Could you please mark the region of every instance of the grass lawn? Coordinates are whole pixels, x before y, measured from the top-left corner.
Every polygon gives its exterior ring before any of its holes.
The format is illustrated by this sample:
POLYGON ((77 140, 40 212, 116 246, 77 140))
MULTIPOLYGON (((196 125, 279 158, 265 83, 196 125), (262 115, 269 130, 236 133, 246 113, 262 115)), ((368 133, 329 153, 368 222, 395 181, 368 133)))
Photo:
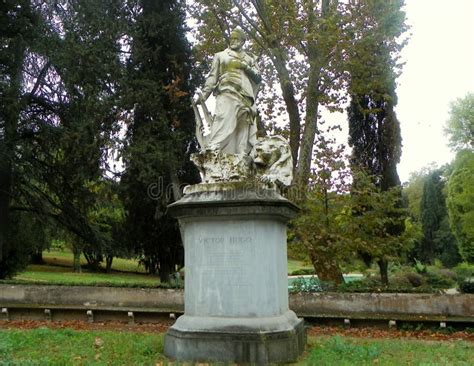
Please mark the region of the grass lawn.
MULTIPOLYGON (((104 331, 78 331, 66 329, 52 330, 45 327, 32 330, 0 330, 0 365, 145 365, 168 364, 163 354, 163 334, 104 331)), ((370 339, 335 336, 333 337, 310 337, 307 351, 296 365, 465 365, 470 365, 474 359, 474 351, 471 343, 464 341, 430 341, 395 339, 370 339)))
POLYGON ((153 365, 163 359, 163 336, 159 334, 136 333, 128 332, 116 332, 106 331, 102 332, 76 331, 67 329, 53 330, 46 328, 39 328, 34 330, 0 330, 0 365, 85 365, 153 365))
POLYGON ((404 339, 378 339, 350 338, 338 336, 331 337, 309 338, 308 356, 299 364, 306 365, 336 365, 340 366, 367 365, 471 365, 474 361, 474 348, 472 343, 465 341, 428 341, 404 339))
POLYGON ((302 261, 295 260, 291 259, 288 259, 288 274, 291 274, 293 271, 303 269, 313 269, 312 265, 306 264, 302 261))
MULTIPOLYGON (((26 270, 13 278, 16 283, 28 283, 66 285, 91 285, 137 287, 157 287, 160 281, 158 276, 146 274, 144 268, 139 265, 137 260, 129 259, 114 258, 112 269, 111 273, 91 272, 83 269, 81 273, 73 273, 72 268, 73 256, 71 252, 65 251, 44 251, 43 258, 46 264, 42 265, 29 265, 26 270)), ((84 265, 88 262, 81 255, 81 264, 84 265)))
POLYGON ((14 277, 14 280, 19 283, 55 284, 60 285, 93 285, 114 286, 155 287, 160 283, 158 276, 123 272, 101 273, 88 272, 76 273, 72 272, 69 268, 46 265, 30 265, 25 272, 23 272, 14 277))
MULTIPOLYGON (((43 251, 43 258, 46 263, 52 265, 56 265, 70 267, 72 268, 73 258, 73 254, 68 251, 43 251)), ((114 258, 112 265, 112 270, 126 272, 130 272, 147 273, 143 266, 140 266, 137 260, 133 259, 114 258)), ((81 257, 81 265, 85 265, 88 263, 82 254, 81 257)))

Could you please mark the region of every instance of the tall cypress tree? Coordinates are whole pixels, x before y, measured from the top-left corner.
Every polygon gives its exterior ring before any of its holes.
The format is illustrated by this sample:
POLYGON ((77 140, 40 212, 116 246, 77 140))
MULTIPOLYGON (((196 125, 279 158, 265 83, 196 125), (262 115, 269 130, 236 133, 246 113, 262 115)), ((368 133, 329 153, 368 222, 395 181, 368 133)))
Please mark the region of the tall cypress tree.
POLYGON ((443 169, 436 169, 427 176, 424 184, 422 197, 420 205, 420 216, 423 232, 423 237, 419 246, 415 250, 415 254, 422 262, 430 264, 434 263, 435 258, 439 258, 447 266, 454 266, 461 260, 456 239, 450 229, 448 219, 445 195, 444 194, 445 181, 442 176, 443 169))
POLYGON ((127 214, 126 234, 130 242, 142 256, 142 261, 150 273, 159 272, 161 281, 165 282, 169 280, 169 276, 183 260, 183 253, 178 222, 165 213, 167 205, 180 197, 176 187, 181 183, 196 183, 199 178, 197 171, 190 164, 188 155, 196 149, 193 113, 189 105, 189 99, 193 91, 190 81, 191 73, 191 56, 190 47, 185 37, 184 18, 184 0, 141 0, 137 4, 141 10, 136 18, 132 38, 131 57, 128 61, 128 75, 123 95, 126 107, 134 109, 128 128, 128 143, 124 150, 125 172, 122 178, 123 197, 127 214))
MULTIPOLYGON (((384 191, 400 185, 399 179, 396 167, 400 160, 401 150, 401 141, 400 126, 394 110, 397 103, 397 99, 395 91, 398 64, 391 54, 400 49, 400 45, 396 42, 396 38, 404 32, 404 14, 401 10, 404 1, 391 1, 389 2, 368 2, 361 5, 360 10, 367 13, 364 18, 373 30, 372 36, 356 41, 352 52, 353 60, 350 65, 351 81, 349 91, 351 99, 348 109, 349 133, 349 144, 352 148, 351 165, 356 170, 361 170, 372 177, 377 187, 384 191)), ((377 258, 383 283, 388 283, 388 264, 386 258, 377 258)), ((401 233, 405 230, 401 219, 397 224, 390 225, 386 230, 392 235, 396 235, 401 233)))
POLYGON ((421 221, 423 229, 423 237, 419 251, 419 256, 422 261, 429 264, 433 264, 435 257, 435 232, 439 229, 443 214, 444 199, 441 192, 440 185, 440 172, 436 170, 427 177, 424 185, 422 198, 420 206, 421 217, 421 221))

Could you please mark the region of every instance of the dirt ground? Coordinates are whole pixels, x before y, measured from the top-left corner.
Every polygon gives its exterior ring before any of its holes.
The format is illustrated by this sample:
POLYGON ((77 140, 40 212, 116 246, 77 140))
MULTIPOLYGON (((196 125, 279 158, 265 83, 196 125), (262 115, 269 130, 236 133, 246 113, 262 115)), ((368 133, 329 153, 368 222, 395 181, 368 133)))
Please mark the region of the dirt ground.
MULTIPOLYGON (((314 337, 321 336, 329 336, 338 335, 350 337, 367 338, 407 338, 438 341, 462 340, 474 342, 474 332, 462 331, 456 331, 410 330, 388 330, 373 328, 348 328, 325 326, 312 326, 308 328, 307 334, 314 337)), ((170 319, 157 323, 136 324, 132 325, 120 322, 101 322, 89 323, 81 321, 61 321, 55 322, 26 320, 16 321, 0 321, 0 329, 32 329, 40 327, 47 327, 53 329, 70 329, 87 331, 92 330, 126 331, 135 332, 164 333, 175 321, 170 319)))

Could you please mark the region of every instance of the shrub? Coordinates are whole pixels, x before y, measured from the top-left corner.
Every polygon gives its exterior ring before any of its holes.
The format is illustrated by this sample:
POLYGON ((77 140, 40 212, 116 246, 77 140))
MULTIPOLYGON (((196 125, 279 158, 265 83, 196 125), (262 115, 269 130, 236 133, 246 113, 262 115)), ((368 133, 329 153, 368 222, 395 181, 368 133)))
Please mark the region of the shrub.
POLYGON ((422 286, 425 282, 425 281, 422 275, 419 274, 414 272, 409 272, 405 274, 405 277, 413 287, 418 287, 422 286))
POLYGON ((462 262, 464 263, 461 263, 455 267, 453 269, 457 276, 458 280, 458 281, 462 282, 465 279, 472 277, 474 277, 474 265, 470 264, 466 262, 462 262))
POLYGON ((370 277, 366 277, 360 280, 342 284, 338 286, 337 290, 341 292, 354 292, 358 293, 363 292, 380 292, 381 284, 377 279, 370 277))
POLYGON ((323 291, 323 287, 319 281, 316 277, 312 276, 313 277, 307 278, 299 277, 293 281, 291 291, 289 291, 293 293, 302 292, 321 292, 323 291))
POLYGON ((427 273, 427 266, 420 262, 419 260, 415 259, 415 263, 414 268, 416 272, 420 274, 424 274, 427 273))
POLYGON ((474 279, 472 278, 468 279, 465 279, 459 283, 459 288, 462 293, 473 294, 474 294, 474 279))
POLYGON ((299 276, 310 275, 314 275, 315 273, 314 269, 310 268, 301 268, 303 269, 299 269, 292 272, 291 273, 292 276, 299 276))
POLYGON ((408 279, 407 278, 406 273, 400 272, 395 274, 390 277, 389 282, 390 286, 399 287, 412 287, 412 285, 408 279))
POLYGON ((437 272, 428 272, 425 274, 425 278, 428 285, 434 288, 447 288, 452 287, 455 285, 455 281, 451 278, 443 276, 439 271, 437 272))
POLYGON ((438 271, 439 275, 440 275, 445 278, 452 280, 454 282, 456 282, 458 278, 457 273, 452 270, 444 268, 438 271))

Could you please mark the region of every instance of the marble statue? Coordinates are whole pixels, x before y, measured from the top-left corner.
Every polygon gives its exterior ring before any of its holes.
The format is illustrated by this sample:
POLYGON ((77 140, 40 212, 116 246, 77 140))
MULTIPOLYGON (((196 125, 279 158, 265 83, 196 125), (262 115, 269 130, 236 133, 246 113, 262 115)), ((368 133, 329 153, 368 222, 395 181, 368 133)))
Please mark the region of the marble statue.
POLYGON ((210 126, 211 131, 204 148, 208 150, 216 150, 232 154, 249 154, 256 142, 256 134, 257 130, 255 118, 257 116, 255 102, 261 79, 256 57, 243 49, 246 39, 246 34, 239 28, 232 31, 228 48, 221 52, 215 54, 210 72, 205 83, 201 96, 195 97, 195 103, 201 103, 204 107, 204 103, 212 92, 216 97, 216 110, 210 126))
POLYGON ((243 49, 246 39, 245 33, 237 27, 230 35, 229 47, 223 51, 215 54, 210 72, 206 80, 202 93, 197 93, 193 99, 192 104, 196 118, 196 135, 202 151, 192 155, 191 159, 199 169, 204 183, 233 182, 255 180, 270 186, 284 187, 291 185, 292 175, 292 158, 288 143, 281 136, 257 137, 257 127, 256 120, 257 112, 255 102, 261 80, 256 57, 243 49), (213 117, 208 111, 205 103, 212 92, 216 97, 216 109, 213 117), (206 136, 202 133, 204 120, 210 129, 210 133, 206 136), (203 109, 203 118, 198 108, 199 103, 203 109))
POLYGON ((190 156, 201 173, 202 183, 187 186, 181 199, 168 206, 168 214, 178 219, 183 239, 186 269, 184 299, 184 313, 169 329, 164 339, 164 355, 181 362, 216 362, 226 364, 278 364, 294 362, 304 350, 306 340, 304 323, 289 307, 288 294, 286 244, 287 238, 287 222, 296 216, 299 208, 281 194, 283 189, 291 184, 293 163, 289 145, 282 136, 257 136, 255 101, 261 77, 258 70, 256 57, 243 50, 246 35, 239 29, 231 33, 229 48, 216 54, 202 93, 191 100, 196 117, 196 135, 202 150, 190 156), (212 92, 216 97, 216 109, 213 117, 207 109, 205 101, 212 92), (205 137, 201 130, 201 125, 206 122, 211 132, 205 137), (202 107, 205 116, 201 116, 198 104, 202 107))

